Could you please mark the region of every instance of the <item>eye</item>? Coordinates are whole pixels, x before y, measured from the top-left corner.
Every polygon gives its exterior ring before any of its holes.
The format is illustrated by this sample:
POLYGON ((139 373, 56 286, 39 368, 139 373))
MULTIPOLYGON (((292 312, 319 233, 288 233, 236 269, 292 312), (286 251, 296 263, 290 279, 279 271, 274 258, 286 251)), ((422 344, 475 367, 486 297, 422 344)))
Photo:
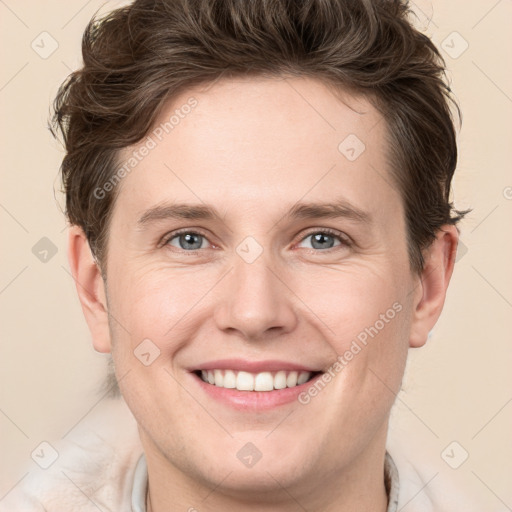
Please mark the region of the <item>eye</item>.
MULTIPOLYGON (((298 246, 311 238, 311 248, 319 250, 314 252, 321 252, 340 247, 351 247, 351 242, 347 235, 330 229, 321 229, 311 232, 302 239, 298 246)), ((182 231, 172 233, 165 238, 162 245, 175 247, 177 249, 187 252, 191 252, 207 248, 209 242, 205 235, 194 231, 182 231)))
POLYGON ((311 232, 302 239, 301 243, 308 239, 311 239, 311 245, 313 249, 326 250, 332 249, 340 246, 349 247, 350 245, 350 241, 347 236, 335 231, 328 229, 324 229, 311 232), (336 240, 339 242, 335 245, 336 240))
POLYGON ((206 237, 199 233, 191 231, 183 231, 171 235, 165 240, 164 245, 170 245, 179 249, 187 251, 192 251, 196 250, 203 249, 203 242, 207 241, 206 237))

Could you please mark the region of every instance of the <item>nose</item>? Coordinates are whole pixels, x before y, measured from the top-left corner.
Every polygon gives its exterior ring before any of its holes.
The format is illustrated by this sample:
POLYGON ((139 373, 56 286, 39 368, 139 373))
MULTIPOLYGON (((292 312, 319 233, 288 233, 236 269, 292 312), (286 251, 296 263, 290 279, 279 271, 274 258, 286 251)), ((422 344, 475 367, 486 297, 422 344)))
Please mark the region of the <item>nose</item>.
POLYGON ((235 255, 234 268, 226 277, 221 293, 223 294, 214 314, 217 327, 226 332, 230 331, 249 341, 261 341, 267 338, 292 331, 297 323, 297 314, 293 307, 293 293, 286 283, 285 279, 269 266, 262 254, 256 261, 249 263, 235 255))

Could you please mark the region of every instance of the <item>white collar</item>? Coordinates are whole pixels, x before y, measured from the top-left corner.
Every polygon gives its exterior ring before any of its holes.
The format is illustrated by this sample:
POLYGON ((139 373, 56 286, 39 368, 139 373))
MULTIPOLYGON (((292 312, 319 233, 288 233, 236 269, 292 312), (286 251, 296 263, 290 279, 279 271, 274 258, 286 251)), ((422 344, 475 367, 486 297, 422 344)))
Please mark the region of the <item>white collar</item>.
MULTIPOLYGON (((140 457, 136 465, 133 482, 131 501, 132 512, 146 512, 146 498, 148 482, 148 472, 144 452, 140 457)), ((388 507, 387 512, 397 512, 399 492, 399 477, 397 468, 390 454, 386 452, 384 469, 385 475, 385 484, 388 497, 388 507)))

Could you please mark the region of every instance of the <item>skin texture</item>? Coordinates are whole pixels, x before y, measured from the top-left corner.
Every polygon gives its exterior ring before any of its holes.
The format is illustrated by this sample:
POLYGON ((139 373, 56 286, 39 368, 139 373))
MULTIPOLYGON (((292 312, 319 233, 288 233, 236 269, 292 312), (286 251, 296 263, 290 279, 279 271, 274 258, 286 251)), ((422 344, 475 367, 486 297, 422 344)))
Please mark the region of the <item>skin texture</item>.
MULTIPOLYGON (((157 125, 193 96, 199 103, 120 182, 108 239, 107 282, 106 288, 81 229, 70 228, 68 256, 96 351, 112 352, 121 391, 137 421, 148 464, 151 511, 181 510, 294 511, 387 510, 383 473, 386 435, 390 410, 401 384, 408 348, 422 346, 441 312, 452 272, 458 236, 455 226, 444 226, 425 255, 426 267, 420 276, 409 271, 403 203, 391 180, 386 155, 386 123, 366 99, 347 94, 338 95, 314 78, 253 78, 223 80, 185 92, 168 104, 157 125), (188 370, 211 360, 236 357, 249 360, 279 359, 327 370, 360 334, 395 304, 400 310, 307 405, 295 402, 262 412, 241 411, 208 397, 188 370), (369 215, 368 224, 349 218, 290 219, 285 215, 298 202, 327 203, 342 199, 369 215), (219 219, 162 219, 140 227, 137 220, 154 205, 177 202, 212 206, 219 211, 219 219), (165 243, 165 236, 181 228, 204 235, 198 250, 183 249, 177 236, 165 243), (337 147, 351 133, 365 143, 365 151, 352 162, 337 147), (159 348, 160 356, 147 367, 134 356, 134 350, 146 338, 159 348), (260 257, 248 264, 236 250, 248 235, 263 249, 260 257), (248 469, 236 454, 249 441, 263 454, 257 464, 248 469), (314 246, 313 235, 327 227, 341 234, 314 246)), ((119 160, 122 164, 141 144, 124 150, 119 160)))

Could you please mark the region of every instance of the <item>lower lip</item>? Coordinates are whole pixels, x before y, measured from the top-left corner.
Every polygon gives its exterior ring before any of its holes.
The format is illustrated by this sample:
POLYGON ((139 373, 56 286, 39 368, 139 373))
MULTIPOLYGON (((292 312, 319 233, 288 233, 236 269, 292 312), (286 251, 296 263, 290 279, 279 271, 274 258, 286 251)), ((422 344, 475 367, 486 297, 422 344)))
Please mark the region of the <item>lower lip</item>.
POLYGON ((215 399, 236 409, 250 411, 257 411, 268 410, 291 403, 298 400, 298 396, 316 382, 317 379, 321 378, 322 373, 320 373, 306 383, 290 388, 285 388, 280 390, 266 391, 240 391, 236 389, 232 389, 220 387, 205 382, 197 375, 192 373, 190 374, 205 393, 215 399))

